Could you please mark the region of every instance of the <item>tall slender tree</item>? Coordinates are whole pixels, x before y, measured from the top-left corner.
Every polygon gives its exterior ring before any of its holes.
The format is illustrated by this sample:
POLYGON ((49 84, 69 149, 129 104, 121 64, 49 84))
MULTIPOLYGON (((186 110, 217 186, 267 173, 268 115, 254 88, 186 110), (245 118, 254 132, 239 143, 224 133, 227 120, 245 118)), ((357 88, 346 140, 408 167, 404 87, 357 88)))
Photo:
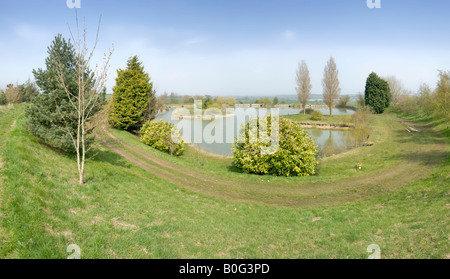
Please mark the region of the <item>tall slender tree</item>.
POLYGON ((306 114, 306 105, 309 98, 310 98, 311 92, 312 87, 310 79, 309 72, 306 62, 303 60, 299 63, 298 71, 297 69, 296 76, 296 83, 297 85, 296 90, 299 102, 302 104, 304 114, 306 114))
POLYGON ((76 46, 58 34, 48 49, 48 56, 45 61, 46 69, 33 70, 34 77, 42 93, 31 98, 31 103, 26 112, 28 123, 28 128, 32 134, 38 137, 47 144, 67 152, 76 154, 79 177, 79 184, 83 184, 86 154, 93 140, 92 133, 93 126, 91 121, 94 116, 103 107, 105 98, 104 87, 109 59, 106 57, 105 67, 99 72, 89 70, 89 63, 93 55, 93 49, 89 54, 86 44, 86 34, 84 29, 83 38, 74 39, 76 46))
MULTIPOLYGON (((110 60, 112 54, 112 50, 104 54, 104 61, 102 66, 97 65, 92 71, 90 66, 98 41, 101 18, 99 20, 98 27, 94 44, 91 50, 87 47, 87 33, 84 19, 83 21, 83 30, 79 30, 78 17, 76 17, 77 33, 76 39, 73 35, 69 26, 69 30, 75 43, 75 63, 67 64, 57 56, 56 66, 57 81, 64 91, 71 107, 74 112, 72 116, 75 120, 75 127, 66 125, 65 127, 67 132, 70 136, 77 156, 77 162, 79 177, 79 184, 84 184, 84 178, 86 159, 86 155, 89 149, 89 135, 94 128, 94 124, 92 120, 97 113, 102 109, 105 102, 105 96, 106 90, 105 85, 107 80, 110 60), (65 73, 68 65, 75 75, 67 77, 65 73)), ((64 120, 67 116, 60 112, 64 120)))
POLYGON ((116 84, 113 90, 112 100, 110 106, 109 121, 112 126, 118 129, 137 132, 142 126, 145 121, 153 119, 156 114, 156 101, 155 92, 153 89, 153 82, 150 81, 150 76, 144 71, 144 67, 136 55, 127 61, 127 68, 124 70, 118 68, 117 75, 116 84))
POLYGON ((450 110, 450 99, 449 101, 450 93, 450 71, 444 72, 446 71, 439 71, 439 76, 440 78, 437 84, 437 86, 435 94, 435 99, 437 106, 445 116, 446 121, 447 129, 449 128, 450 110))
POLYGON ((323 95, 324 103, 329 107, 330 115, 332 117, 332 111, 334 103, 338 98, 341 90, 339 86, 340 84, 338 77, 338 72, 336 64, 333 57, 330 57, 329 61, 324 69, 324 74, 322 82, 323 88, 323 95))

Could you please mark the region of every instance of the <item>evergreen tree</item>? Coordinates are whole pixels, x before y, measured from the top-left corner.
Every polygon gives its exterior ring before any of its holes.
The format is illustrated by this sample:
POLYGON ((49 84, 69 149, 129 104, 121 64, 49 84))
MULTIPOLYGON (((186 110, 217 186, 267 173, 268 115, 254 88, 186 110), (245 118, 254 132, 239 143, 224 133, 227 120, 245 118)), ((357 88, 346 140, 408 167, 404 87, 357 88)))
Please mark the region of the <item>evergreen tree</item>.
POLYGON ((150 77, 144 70, 143 63, 139 61, 137 56, 133 56, 127 62, 127 67, 125 70, 119 69, 117 71, 116 85, 113 89, 113 94, 110 106, 109 121, 114 128, 130 131, 138 131, 142 127, 143 123, 154 118, 156 113, 156 102, 155 93, 153 90, 153 82, 150 82, 150 77))
POLYGON ((32 99, 38 95, 39 95, 39 89, 35 86, 37 85, 29 80, 23 84, 21 88, 22 90, 22 102, 26 102, 27 103, 31 101, 32 99))
POLYGON ((74 93, 77 90, 75 65, 76 65, 75 51, 73 46, 70 41, 66 41, 59 33, 48 48, 48 56, 45 61, 46 69, 33 70, 33 72, 36 82, 42 93, 33 98, 32 102, 25 112, 28 120, 28 129, 35 136, 40 138, 47 144, 67 152, 76 152, 69 131, 75 136, 77 120, 75 110, 70 103, 69 97, 59 82, 57 72, 58 60, 64 65, 63 71, 67 85, 74 93))
POLYGON ((383 113, 386 108, 389 107, 391 100, 391 95, 389 86, 388 82, 380 78, 377 74, 372 72, 367 79, 365 89, 365 105, 370 106, 375 113, 379 114, 383 113))

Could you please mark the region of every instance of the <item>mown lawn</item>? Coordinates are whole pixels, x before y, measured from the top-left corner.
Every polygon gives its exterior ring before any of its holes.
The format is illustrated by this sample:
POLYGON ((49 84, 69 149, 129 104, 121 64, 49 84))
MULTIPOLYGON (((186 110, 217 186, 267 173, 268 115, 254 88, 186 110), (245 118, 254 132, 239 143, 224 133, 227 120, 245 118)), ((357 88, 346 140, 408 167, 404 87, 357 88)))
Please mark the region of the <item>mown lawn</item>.
MULTIPOLYGON (((97 156, 87 164, 86 185, 77 185, 76 165, 73 157, 62 154, 41 144, 24 129, 25 119, 22 114, 11 132, 3 127, 11 127, 15 114, 21 114, 22 107, 16 107, 5 114, 0 111, 3 166, 1 170, 1 225, 0 258, 66 258, 69 254, 65 252, 68 245, 74 243, 81 246, 81 258, 367 258, 367 246, 374 243, 381 247, 382 258, 449 258, 449 213, 450 201, 448 139, 435 139, 445 140, 446 152, 444 162, 433 167, 429 175, 406 186, 386 194, 339 206, 291 207, 260 205, 229 200, 188 190, 168 182, 132 164, 100 143, 93 152, 97 156)), ((328 178, 314 177, 306 179, 329 181, 347 179, 364 174, 345 174, 340 177, 332 177, 334 171, 355 168, 351 152, 340 157, 328 159, 320 174, 328 178), (342 166, 334 166, 342 160, 342 166)), ((207 172, 217 170, 218 176, 245 177, 238 173, 228 174, 221 168, 229 163, 218 158, 206 157, 202 166, 190 165, 182 159, 178 164, 194 168, 202 168, 207 172)), ((380 163, 383 158, 397 160, 385 154, 372 151, 368 153, 380 163)), ((139 147, 139 142, 131 136, 116 132, 122 139, 139 147)), ((297 183, 300 181, 282 180, 273 178, 280 183, 297 183)), ((200 156, 189 149, 187 156, 200 156)), ((395 133, 398 140, 407 141, 395 133)), ((260 179, 252 176, 249 181, 260 179)), ((374 170, 383 168, 377 165, 374 170)))

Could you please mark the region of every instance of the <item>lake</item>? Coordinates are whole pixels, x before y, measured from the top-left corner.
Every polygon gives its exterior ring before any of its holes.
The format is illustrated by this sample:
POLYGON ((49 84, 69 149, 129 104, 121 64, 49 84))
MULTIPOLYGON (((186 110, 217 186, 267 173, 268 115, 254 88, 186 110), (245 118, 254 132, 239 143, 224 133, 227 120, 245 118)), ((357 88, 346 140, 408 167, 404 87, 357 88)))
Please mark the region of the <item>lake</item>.
MULTIPOLYGON (((246 108, 236 108, 233 116, 225 118, 217 118, 213 120, 191 119, 183 119, 179 120, 173 119, 172 115, 175 109, 164 112, 158 114, 155 120, 163 120, 175 124, 181 131, 186 141, 191 142, 200 149, 210 153, 221 155, 232 155, 232 142, 242 126, 251 117, 258 116, 264 116, 268 113, 272 113, 270 109, 246 108), (213 135, 214 140, 210 140, 204 133, 213 135), (199 137, 194 135, 201 135, 199 137)), ((349 148, 349 143, 350 132, 345 130, 305 129, 315 142, 318 148, 318 157, 325 157, 345 151, 349 148)), ((302 109, 286 108, 279 108, 279 114, 283 115, 298 114, 302 109)), ((333 109, 333 115, 346 115, 353 114, 354 110, 342 109, 333 109)), ((320 111, 325 115, 329 114, 328 109, 314 109, 320 111)))

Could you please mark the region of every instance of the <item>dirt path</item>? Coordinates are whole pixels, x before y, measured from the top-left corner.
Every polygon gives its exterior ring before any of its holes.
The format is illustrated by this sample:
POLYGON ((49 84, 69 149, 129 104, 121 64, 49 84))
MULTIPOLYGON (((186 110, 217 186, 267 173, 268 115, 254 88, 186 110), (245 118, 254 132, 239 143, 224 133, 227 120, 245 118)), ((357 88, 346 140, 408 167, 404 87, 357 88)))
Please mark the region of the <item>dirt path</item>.
MULTIPOLYGON (((399 164, 382 170, 332 183, 300 183, 296 185, 285 185, 278 183, 259 183, 243 181, 232 177, 224 179, 216 174, 177 165, 162 159, 156 158, 123 142, 108 131, 104 122, 101 126, 102 134, 96 133, 97 137, 109 148, 132 163, 162 179, 179 186, 203 194, 233 201, 278 206, 300 207, 306 206, 335 205, 352 202, 389 192, 411 183, 427 175, 433 166, 440 163, 446 150, 445 145, 429 143, 427 152, 421 152, 412 153, 399 164)), ((420 124, 414 123, 419 129, 426 131, 428 128, 420 124)))

